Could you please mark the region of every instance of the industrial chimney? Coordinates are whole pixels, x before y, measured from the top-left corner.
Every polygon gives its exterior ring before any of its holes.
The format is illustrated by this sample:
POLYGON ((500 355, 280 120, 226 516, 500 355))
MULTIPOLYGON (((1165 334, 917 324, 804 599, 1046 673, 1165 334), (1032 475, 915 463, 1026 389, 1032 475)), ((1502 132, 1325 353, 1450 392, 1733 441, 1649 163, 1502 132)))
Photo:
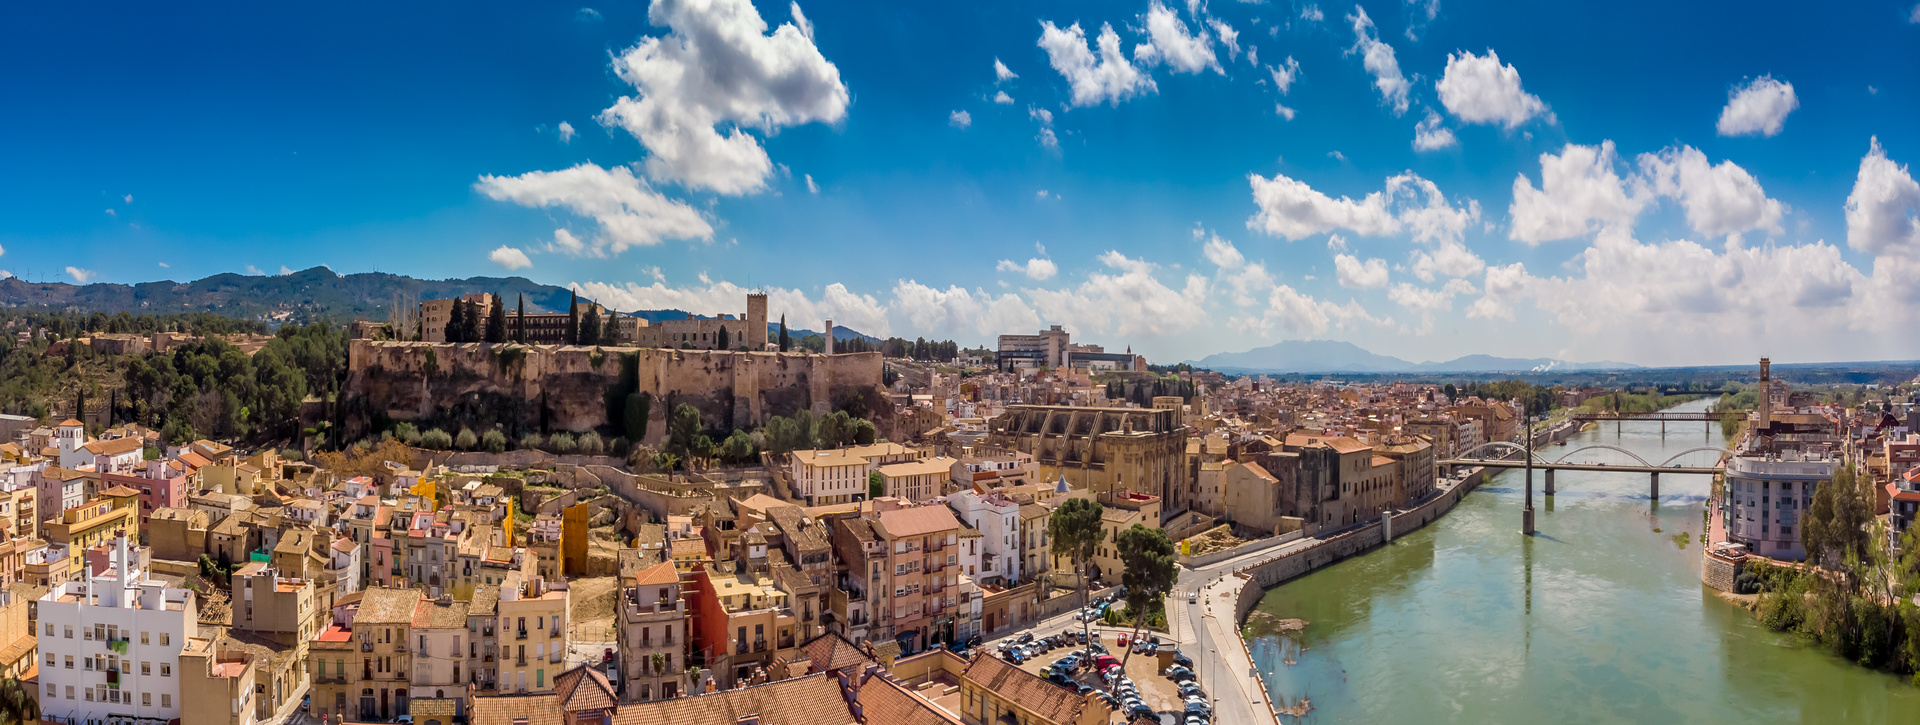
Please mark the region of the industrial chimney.
POLYGON ((1759 379, 1760 395, 1758 403, 1758 416, 1757 425, 1760 433, 1764 433, 1770 429, 1772 416, 1770 365, 1770 358, 1764 357, 1760 359, 1760 368, 1759 379))

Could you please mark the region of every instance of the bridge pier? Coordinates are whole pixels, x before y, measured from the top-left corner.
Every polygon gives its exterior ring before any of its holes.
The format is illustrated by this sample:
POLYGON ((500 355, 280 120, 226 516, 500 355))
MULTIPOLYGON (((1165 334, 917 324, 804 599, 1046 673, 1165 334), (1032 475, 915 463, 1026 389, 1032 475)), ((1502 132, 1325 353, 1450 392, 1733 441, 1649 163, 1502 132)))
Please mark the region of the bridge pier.
POLYGON ((1666 427, 1664 418, 1661 422, 1661 436, 1663 442, 1666 436, 1666 427))
POLYGON ((1544 472, 1545 476, 1544 485, 1544 494, 1552 497, 1555 493, 1555 469, 1546 469, 1544 472))
POLYGON ((1651 482, 1651 497, 1655 499, 1659 498, 1659 485, 1660 473, 1656 471, 1650 474, 1651 482))
POLYGON ((1523 522, 1522 531, 1523 535, 1532 536, 1535 532, 1535 523, 1534 525, 1535 514, 1534 509, 1530 506, 1523 508, 1523 522))

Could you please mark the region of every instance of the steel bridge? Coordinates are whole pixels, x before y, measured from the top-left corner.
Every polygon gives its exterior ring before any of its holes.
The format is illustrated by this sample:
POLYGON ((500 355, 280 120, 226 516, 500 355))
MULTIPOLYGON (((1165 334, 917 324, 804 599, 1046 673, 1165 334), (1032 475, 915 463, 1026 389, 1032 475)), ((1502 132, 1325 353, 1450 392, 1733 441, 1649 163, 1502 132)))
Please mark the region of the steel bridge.
MULTIPOLYGON (((1710 446, 1692 448, 1678 453, 1656 464, 1627 449, 1607 444, 1594 444, 1575 449, 1551 460, 1542 455, 1538 448, 1532 451, 1531 468, 1545 470, 1545 494, 1552 495, 1555 491, 1554 472, 1561 470, 1649 474, 1652 495, 1658 498, 1660 473, 1707 475, 1719 473, 1732 452, 1725 448, 1710 446), (1621 454, 1634 461, 1626 464, 1595 461, 1577 461, 1572 459, 1587 451, 1606 451, 1621 454), (1719 457, 1714 466, 1686 466, 1679 463, 1687 456, 1707 452, 1718 453, 1719 457)), ((1453 467, 1474 466, 1489 468, 1527 468, 1529 450, 1522 445, 1503 441, 1494 441, 1468 449, 1455 458, 1437 461, 1443 472, 1450 472, 1453 467)))

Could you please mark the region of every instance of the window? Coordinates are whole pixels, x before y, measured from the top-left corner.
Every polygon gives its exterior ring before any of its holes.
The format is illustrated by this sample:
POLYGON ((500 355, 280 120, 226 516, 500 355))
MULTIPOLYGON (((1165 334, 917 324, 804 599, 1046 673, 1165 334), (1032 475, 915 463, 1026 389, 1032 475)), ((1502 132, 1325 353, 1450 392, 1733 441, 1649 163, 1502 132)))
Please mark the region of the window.
POLYGON ((161 708, 171 708, 171 695, 163 692, 161 695, 161 708))
POLYGON ((143 661, 141 664, 141 675, 146 676, 151 674, 151 663, 143 661))
POLYGON ((141 693, 141 706, 151 706, 151 692, 147 693, 141 693))
POLYGON ((65 658, 65 663, 64 665, 65 669, 73 669, 74 665, 73 656, 68 654, 65 658))
POLYGON ((143 630, 140 635, 140 642, 143 646, 149 644, 149 632, 143 630))
MULTIPOLYGON (((171 667, 169 663, 163 662, 160 665, 160 672, 162 677, 171 677, 171 667)), ((163 706, 165 706, 164 700, 165 700, 167 696, 163 694, 163 706)))
POLYGON ((74 699, 74 686, 68 685, 65 689, 65 699, 72 700, 74 699))
POLYGON ((54 628, 52 623, 49 622, 45 624, 45 636, 50 638, 54 636, 54 628))
MULTIPOLYGON (((166 646, 170 645, 170 633, 166 632, 161 632, 159 636, 159 645, 166 646)), ((163 695, 163 701, 168 696, 163 695)))
POLYGON ((64 638, 71 639, 72 637, 72 627, 69 625, 63 627, 63 634, 64 638))

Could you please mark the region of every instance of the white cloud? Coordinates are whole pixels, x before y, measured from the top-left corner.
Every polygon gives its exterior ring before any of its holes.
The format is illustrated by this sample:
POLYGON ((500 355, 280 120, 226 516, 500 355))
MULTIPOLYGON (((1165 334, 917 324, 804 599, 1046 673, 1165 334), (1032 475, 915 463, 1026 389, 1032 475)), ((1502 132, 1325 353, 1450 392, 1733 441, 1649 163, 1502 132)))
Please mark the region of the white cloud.
POLYGON ((1163 336, 1188 330, 1207 319, 1202 305, 1207 293, 1206 278, 1197 274, 1188 275, 1185 286, 1177 290, 1163 284, 1154 275, 1155 265, 1129 258, 1113 250, 1099 256, 1100 261, 1117 273, 1094 272, 1079 286, 1067 290, 1027 289, 1026 296, 1046 321, 1068 327, 1078 334, 1093 333, 1122 336, 1163 336))
POLYGON ((285 265, 281 265, 279 269, 279 275, 283 276, 292 274, 296 271, 285 265))
MULTIPOLYGON (((245 266, 246 274, 252 276, 265 276, 265 272, 251 264, 245 266)), ((70 266, 67 271, 70 275, 74 274, 76 270, 70 266)), ((84 270, 79 270, 89 276, 93 273, 84 270)))
POLYGON ((1753 230, 1779 230, 1784 207, 1779 201, 1768 198, 1757 180, 1744 169, 1728 160, 1712 166, 1703 152, 1688 146, 1677 148, 1669 147, 1656 154, 1642 154, 1637 158, 1642 173, 1636 181, 1647 186, 1656 195, 1680 200, 1690 225, 1699 234, 1710 237, 1731 235, 1753 230))
POLYGON ((158 266, 162 268, 170 268, 170 264, 163 262, 157 262, 158 266))
POLYGON ((1042 21, 1042 34, 1037 45, 1047 52, 1051 66, 1069 82, 1073 106, 1089 106, 1107 102, 1115 105, 1137 94, 1156 91, 1157 87, 1152 79, 1129 61, 1121 49, 1119 37, 1108 24, 1103 24, 1097 39, 1099 54, 1097 60, 1089 45, 1084 32, 1077 22, 1063 31, 1049 21, 1042 21))
POLYGON ((112 208, 108 208, 104 210, 107 215, 117 217, 117 211, 112 208))
POLYGON ((972 121, 970 113, 964 110, 956 110, 951 113, 949 121, 950 125, 956 128, 964 130, 970 127, 972 121))
POLYGON ((1212 48, 1212 36, 1205 30, 1191 34, 1186 23, 1172 10, 1155 0, 1150 6, 1144 24, 1149 41, 1137 46, 1134 52, 1134 60, 1144 67, 1150 67, 1164 61, 1176 72, 1195 73, 1211 68, 1217 72, 1224 73, 1212 48))
POLYGON ((1346 51, 1347 55, 1361 54, 1363 61, 1363 67, 1376 78, 1374 85, 1384 102, 1393 108, 1395 115, 1403 114, 1408 109, 1411 84, 1402 74, 1393 48, 1378 38, 1375 26, 1363 8, 1356 4, 1354 13, 1346 17, 1352 24, 1355 35, 1355 45, 1346 51))
POLYGON ((1545 112, 1547 108, 1540 98, 1523 90, 1520 75, 1512 65, 1503 65, 1494 51, 1489 49, 1485 56, 1475 56, 1472 52, 1450 53, 1444 74, 1435 87, 1441 102, 1452 115, 1466 123, 1485 124, 1498 124, 1509 130, 1545 112))
POLYGON ((489 252, 488 259, 493 262, 509 270, 518 270, 528 268, 532 266, 531 260, 523 250, 505 245, 503 245, 489 252))
MULTIPOLYGON (((1897 163, 1887 157, 1877 138, 1873 137, 1867 154, 1862 158, 1854 186, 1845 203, 1848 243, 1852 248, 1876 255, 1891 255, 1920 258, 1920 187, 1905 165, 1897 163)), ((1905 283, 1920 288, 1910 277, 1905 283)))
POLYGON ((805 174, 804 177, 805 184, 810 194, 818 194, 820 190, 819 186, 810 174, 805 174))
POLYGON ((1920 24, 1920 4, 1916 4, 1909 14, 1909 22, 1912 24, 1920 24))
POLYGON ((1248 176, 1258 211, 1247 222, 1249 228, 1292 240, 1344 228, 1365 236, 1384 236, 1410 229, 1416 241, 1430 243, 1449 238, 1457 239, 1469 223, 1479 218, 1478 202, 1469 201, 1464 209, 1451 206, 1435 184, 1409 171, 1386 179, 1384 190, 1370 193, 1358 201, 1345 196, 1335 199, 1296 179, 1277 174, 1271 180, 1254 173, 1248 176))
POLYGON ((125 204, 131 204, 133 201, 133 195, 127 194, 123 197, 125 204))
POLYGON ((659 194, 624 166, 606 170, 590 162, 567 169, 549 172, 539 171, 509 177, 482 175, 474 188, 492 199, 537 208, 561 207, 594 220, 601 228, 592 245, 594 254, 618 254, 631 246, 649 246, 667 239, 710 239, 714 229, 693 207, 659 194))
POLYGON ((1036 281, 1044 281, 1056 275, 1057 267, 1053 261, 1043 258, 1032 258, 1023 264, 1014 262, 1010 260, 1000 260, 997 265, 997 272, 1014 272, 1022 274, 1036 281))
POLYGON ((1363 261, 1352 255, 1337 253, 1334 257, 1338 283, 1343 287, 1360 289, 1384 287, 1388 284, 1389 274, 1387 266, 1384 260, 1376 258, 1363 261))
POLYGON ((1002 105, 1010 105, 1015 102, 1013 98, 1003 90, 996 93, 993 99, 994 103, 1002 105))
POLYGON ((587 250, 587 245, 568 230, 564 229, 555 229, 553 242, 548 244, 548 251, 557 251, 576 256, 584 255, 587 250))
POLYGON ((1452 300, 1456 295, 1471 294, 1478 291, 1471 283, 1463 279, 1453 279, 1436 289, 1417 286, 1402 282, 1388 292, 1389 299, 1416 315, 1421 322, 1412 332, 1416 334, 1429 334, 1433 328, 1433 318, 1436 313, 1452 310, 1452 300))
POLYGON ((1044 148, 1055 151, 1059 149, 1058 139, 1052 128, 1053 116, 1050 110, 1029 106, 1029 118, 1038 121, 1040 128, 1037 139, 1044 148))
POLYGON ((844 118, 850 97, 836 66, 824 58, 812 40, 811 28, 795 3, 791 9, 794 21, 767 33, 767 24, 749 0, 706 0, 699 2, 655 2, 648 11, 651 24, 670 29, 665 37, 646 37, 613 60, 614 73, 640 91, 637 96, 622 97, 597 117, 603 125, 620 127, 633 134, 650 153, 644 164, 650 177, 729 195, 762 191, 774 167, 761 144, 747 129, 771 133, 781 128, 813 122, 837 123, 844 118))
POLYGON ((1010 70, 1001 60, 996 57, 993 63, 997 82, 1002 82, 1018 78, 1018 74, 1010 70))
POLYGON ((1299 63, 1292 56, 1288 56, 1282 63, 1267 67, 1276 88, 1282 95, 1286 95, 1290 90, 1291 85, 1297 80, 1299 71, 1299 63))
POLYGON ((1283 104, 1276 103, 1275 109, 1276 114, 1288 121, 1293 121, 1297 114, 1296 110, 1283 104))
MULTIPOLYGON (((86 284, 95 277, 95 272, 72 266, 66 266, 65 271, 77 284, 86 284)), ((257 270, 253 270, 250 266, 250 271, 257 274, 257 270)))
POLYGON ((1479 274, 1486 266, 1484 260, 1469 249, 1459 239, 1444 239, 1426 249, 1415 250, 1411 255, 1409 269, 1417 277, 1423 281, 1432 282, 1437 275, 1460 278, 1479 274))
POLYGON ((1605 140, 1599 147, 1567 144, 1559 155, 1544 153, 1540 155, 1542 184, 1537 190, 1522 172, 1513 183, 1513 199, 1509 211, 1512 220, 1510 238, 1531 244, 1586 235, 1600 228, 1629 226, 1650 200, 1643 193, 1629 194, 1615 167, 1618 162, 1613 143, 1605 140))
POLYGON ((581 22, 599 22, 602 18, 602 14, 593 8, 589 7, 580 7, 576 13, 576 19, 581 22))
POLYGON ((1337 150, 1332 150, 1327 153, 1327 157, 1342 161, 1347 160, 1343 153, 1337 150))
POLYGON ((1718 119, 1717 132, 1720 136, 1757 135, 1771 137, 1781 132, 1786 117, 1798 107, 1799 103, 1792 84, 1774 79, 1769 75, 1763 75, 1742 86, 1736 86, 1729 91, 1729 100, 1718 119))
POLYGON ((1042 325, 1040 318, 1017 294, 1010 293, 996 296, 981 290, 970 291, 955 285, 943 290, 924 285, 912 280, 900 280, 893 287, 892 309, 906 318, 914 333, 948 334, 963 332, 989 337, 1012 330, 1034 330, 1042 325))
POLYGON ((1203 251, 1206 258, 1217 266, 1226 269, 1238 269, 1245 263, 1245 259, 1241 252, 1229 241, 1214 235, 1204 244, 1203 251))
POLYGON ((1239 33, 1230 24, 1216 18, 1209 18, 1208 23, 1221 43, 1228 49, 1230 61, 1236 59, 1241 50, 1238 40, 1239 33))
POLYGON ((1301 19, 1311 22, 1319 22, 1324 20, 1324 14, 1317 4, 1310 3, 1303 7, 1300 14, 1301 19))
POLYGON ((1255 320, 1241 318, 1235 322, 1244 329, 1268 330, 1278 327, 1283 333, 1301 337, 1316 337, 1324 334, 1333 327, 1345 328, 1356 322, 1366 322, 1374 324, 1389 324, 1392 320, 1383 320, 1369 315, 1355 302, 1349 301, 1345 306, 1318 299, 1294 289, 1288 285, 1278 285, 1271 290, 1262 318, 1255 320))
POLYGON ((558 125, 558 132, 560 140, 564 143, 569 143, 576 134, 574 127, 567 121, 561 121, 558 125))
MULTIPOLYGON (((727 281, 710 281, 703 276, 701 287, 670 287, 659 281, 645 286, 635 283, 578 282, 568 285, 583 296, 622 311, 657 309, 677 309, 704 314, 728 313, 738 315, 744 312, 740 307, 750 290, 727 281)), ((872 296, 851 292, 842 282, 826 285, 817 299, 798 289, 772 288, 761 289, 769 296, 768 313, 770 321, 785 315, 790 327, 817 329, 829 318, 837 324, 869 335, 886 336, 891 330, 886 306, 872 296)))
POLYGON ((1451 130, 1441 126, 1442 118, 1429 108, 1424 119, 1417 124, 1413 147, 1417 151, 1430 151, 1448 148, 1457 145, 1457 139, 1451 130))

